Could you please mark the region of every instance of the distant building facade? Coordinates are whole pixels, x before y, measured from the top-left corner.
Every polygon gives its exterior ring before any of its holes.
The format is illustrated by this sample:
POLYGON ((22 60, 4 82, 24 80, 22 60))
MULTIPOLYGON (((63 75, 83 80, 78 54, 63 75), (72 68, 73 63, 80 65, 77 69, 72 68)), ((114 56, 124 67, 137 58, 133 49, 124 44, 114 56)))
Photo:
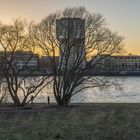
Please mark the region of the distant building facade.
POLYGON ((41 69, 48 70, 52 70, 52 66, 51 61, 54 61, 57 69, 58 65, 59 65, 59 56, 54 56, 56 57, 50 56, 41 56, 39 60, 39 68, 41 69))
POLYGON ((39 58, 38 54, 33 54, 33 53, 29 51, 24 51, 26 52, 22 51, 24 52, 17 53, 16 58, 16 60, 15 60, 17 64, 17 67, 22 69, 25 65, 25 68, 30 69, 37 69, 38 68, 38 64, 39 58))
POLYGON ((140 74, 140 55, 126 55, 128 56, 122 55, 114 56, 102 54, 103 55, 100 55, 93 60, 92 64, 93 68, 93 69, 89 71, 94 74, 140 74))
MULTIPOLYGON (((69 63, 67 65, 68 68, 71 68, 79 57, 79 61, 81 56, 82 59, 82 57, 85 53, 85 20, 84 20, 80 18, 62 18, 57 20, 56 21, 56 32, 57 40, 59 41, 61 48, 59 62, 62 62, 62 68, 67 66, 66 65, 65 63, 69 63)), ((80 67, 85 67, 85 61, 83 60, 81 64, 80 62, 80 67)))
POLYGON ((30 51, 18 51, 13 53, 9 51, 5 52, 4 51, 0 51, 0 63, 1 61, 2 65, 4 65, 3 63, 7 61, 8 63, 6 64, 9 64, 9 62, 15 67, 18 69, 37 69, 38 67, 38 62, 39 58, 38 54, 34 54, 30 51))
POLYGON ((100 54, 102 55, 95 56, 94 55, 93 60, 91 64, 92 68, 92 72, 97 74, 97 73, 101 72, 99 73, 106 73, 110 71, 110 65, 111 61, 110 57, 111 59, 110 55, 106 54, 100 54))
POLYGON ((140 56, 136 55, 130 55, 126 56, 111 56, 110 59, 111 60, 110 63, 110 68, 112 72, 117 72, 132 73, 140 73, 140 56))

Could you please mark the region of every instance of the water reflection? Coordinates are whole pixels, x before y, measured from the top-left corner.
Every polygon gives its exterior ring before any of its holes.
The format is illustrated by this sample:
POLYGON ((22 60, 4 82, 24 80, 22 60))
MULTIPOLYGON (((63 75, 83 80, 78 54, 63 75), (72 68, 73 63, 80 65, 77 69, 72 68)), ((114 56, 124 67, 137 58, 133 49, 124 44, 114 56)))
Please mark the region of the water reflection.
MULTIPOLYGON (((102 90, 100 90, 97 88, 92 89, 88 89, 84 91, 79 93, 79 94, 73 96, 71 100, 71 102, 76 103, 94 103, 99 102, 99 103, 103 102, 108 103, 140 103, 140 77, 121 77, 113 78, 115 77, 110 77, 111 80, 118 83, 119 86, 114 87, 114 86, 109 87, 102 90)), ((46 89, 44 89, 35 100, 35 102, 46 102, 47 104, 47 97, 49 94, 51 102, 55 102, 55 100, 53 96, 52 91, 48 88, 46 89)), ((12 101, 10 100, 9 100, 10 102, 12 101)))

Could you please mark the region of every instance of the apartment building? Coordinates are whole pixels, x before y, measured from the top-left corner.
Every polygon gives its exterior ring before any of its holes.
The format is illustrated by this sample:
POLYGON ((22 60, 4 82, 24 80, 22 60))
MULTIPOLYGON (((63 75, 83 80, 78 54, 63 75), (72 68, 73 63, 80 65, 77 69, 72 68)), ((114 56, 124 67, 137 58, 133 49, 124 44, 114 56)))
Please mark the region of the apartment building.
POLYGON ((136 73, 140 72, 140 56, 138 55, 128 55, 126 56, 110 56, 110 70, 113 72, 119 72, 134 73, 132 72, 136 73))
POLYGON ((93 69, 89 71, 92 73, 99 74, 99 73, 106 74, 140 74, 140 55, 121 55, 113 56, 105 54, 101 54, 103 55, 100 55, 96 57, 95 58, 92 63, 93 68, 91 68, 93 69))

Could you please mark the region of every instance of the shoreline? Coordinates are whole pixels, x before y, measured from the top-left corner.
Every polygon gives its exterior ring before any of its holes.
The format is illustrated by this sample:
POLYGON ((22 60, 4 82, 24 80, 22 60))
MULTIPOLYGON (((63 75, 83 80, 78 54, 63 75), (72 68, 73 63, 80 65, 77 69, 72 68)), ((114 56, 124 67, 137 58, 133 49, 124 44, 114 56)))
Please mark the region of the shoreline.
POLYGON ((122 107, 128 108, 140 106, 140 103, 72 103, 67 106, 59 106, 55 103, 51 103, 49 106, 47 103, 37 103, 29 104, 23 107, 17 107, 13 105, 15 104, 9 103, 4 103, 0 105, 0 113, 5 113, 12 112, 10 113, 25 112, 35 112, 46 111, 44 112, 55 111, 71 109, 85 110, 93 110, 91 109, 95 110, 95 108, 116 108, 121 106, 122 107))

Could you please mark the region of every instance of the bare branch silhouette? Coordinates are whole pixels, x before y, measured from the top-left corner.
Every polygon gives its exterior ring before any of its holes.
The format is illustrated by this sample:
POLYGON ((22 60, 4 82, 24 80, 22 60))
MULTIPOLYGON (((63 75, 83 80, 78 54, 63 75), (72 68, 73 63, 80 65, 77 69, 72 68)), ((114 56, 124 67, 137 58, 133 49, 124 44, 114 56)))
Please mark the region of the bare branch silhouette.
POLYGON ((104 77, 92 77, 88 75, 84 75, 89 71, 94 71, 96 66, 100 64, 101 61, 105 59, 110 55, 117 54, 122 51, 122 44, 123 38, 116 33, 114 33, 109 29, 108 29, 106 25, 105 20, 101 14, 88 12, 84 7, 80 7, 76 8, 67 8, 62 11, 58 13, 51 14, 44 19, 39 25, 34 26, 32 33, 32 37, 38 46, 43 50, 46 55, 50 57, 50 61, 52 69, 53 81, 53 89, 54 95, 56 100, 59 105, 68 105, 72 96, 87 88, 109 86, 109 80, 104 77), (55 60, 56 55, 60 56, 59 57, 59 65, 57 68, 55 60))

